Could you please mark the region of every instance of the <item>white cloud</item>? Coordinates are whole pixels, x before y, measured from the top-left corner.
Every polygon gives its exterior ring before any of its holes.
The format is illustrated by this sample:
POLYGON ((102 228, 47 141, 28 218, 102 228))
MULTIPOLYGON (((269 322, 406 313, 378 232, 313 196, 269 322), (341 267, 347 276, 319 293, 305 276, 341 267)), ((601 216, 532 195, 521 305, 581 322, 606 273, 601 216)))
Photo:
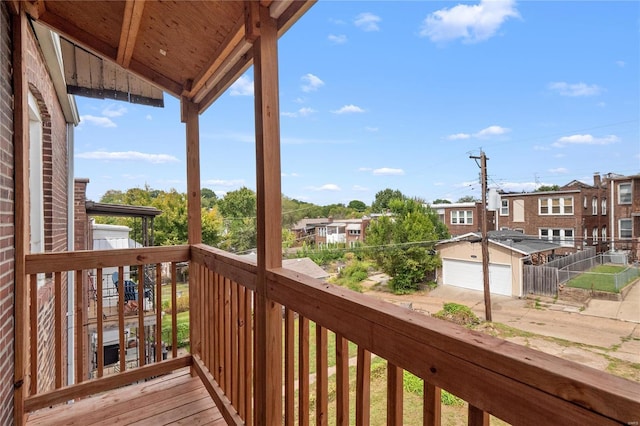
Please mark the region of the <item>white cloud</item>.
POLYGON ((609 135, 601 137, 595 137, 590 134, 576 134, 574 135, 561 137, 557 141, 552 144, 552 146, 557 147, 563 147, 567 145, 606 145, 618 142, 619 138, 615 135, 609 135))
POLYGON ((123 160, 144 161, 156 164, 159 164, 180 161, 175 156, 167 154, 153 154, 134 151, 113 152, 101 151, 96 151, 92 152, 78 153, 75 158, 99 160, 123 160))
POLYGON ((254 93, 254 85, 252 80, 248 77, 243 75, 230 86, 230 96, 252 96, 254 93))
POLYGON ((621 60, 619 60, 615 62, 617 66, 622 67, 624 67, 626 64, 626 62, 621 60))
POLYGON ((520 16, 516 9, 514 0, 497 1, 481 0, 479 4, 473 5, 460 4, 448 9, 446 8, 436 11, 426 17, 419 34, 423 37, 427 37, 433 42, 444 42, 460 38, 469 43, 484 41, 494 36, 502 24, 509 18, 516 18, 520 16))
POLYGON ((338 35, 330 34, 328 36, 328 40, 335 44, 345 44, 347 41, 347 36, 343 34, 338 35))
POLYGON ((447 135, 447 139, 452 140, 461 140, 468 139, 472 136, 470 134, 464 133, 455 133, 457 134, 452 134, 448 136, 447 135))
POLYGON ((345 105, 339 109, 338 110, 330 111, 336 114, 355 113, 363 113, 366 111, 365 110, 355 105, 351 104, 347 105, 345 105))
POLYGON ((360 14, 355 18, 354 23, 356 26, 364 31, 370 32, 373 31, 379 31, 380 29, 378 24, 382 19, 378 16, 372 13, 366 12, 360 14))
POLYGON ((321 87, 325 84, 320 78, 310 73, 308 73, 300 78, 303 83, 301 87, 303 92, 311 92, 316 90, 321 87))
POLYGON ((405 174, 404 170, 400 169, 383 167, 383 168, 374 169, 373 172, 374 175, 381 175, 385 176, 398 175, 403 175, 405 174))
POLYGON ((119 117, 125 114, 127 111, 126 107, 123 106, 109 105, 102 111, 102 114, 106 117, 112 118, 119 117))
POLYGON ((492 136, 498 136, 510 132, 510 129, 508 128, 503 127, 495 125, 492 125, 477 132, 474 136, 478 138, 484 138, 492 136))
POLYGON ((309 116, 317 111, 309 107, 304 107, 297 110, 299 111, 293 112, 282 112, 281 115, 292 118, 303 117, 309 116))
POLYGON ((209 179, 201 181, 202 185, 206 185, 222 187, 233 187, 245 185, 245 181, 242 179, 227 180, 221 179, 209 179))
POLYGON ((151 114, 147 114, 145 117, 147 120, 152 121, 153 119, 152 115, 151 114))
POLYGON ((553 185, 547 183, 525 182, 500 182, 500 188, 506 191, 511 192, 530 192, 535 191, 538 187, 543 185, 548 186, 553 185))
POLYGON ((81 123, 88 123, 99 127, 110 128, 118 127, 110 118, 106 117, 101 117, 90 115, 81 115, 80 118, 81 123))
POLYGON ((378 132, 379 128, 377 127, 372 127, 369 126, 365 127, 365 130, 369 132, 378 132))
POLYGON ((560 95, 565 96, 575 97, 584 96, 592 96, 600 94, 603 90, 599 86, 594 84, 590 85, 582 82, 578 83, 571 84, 566 82, 552 82, 547 86, 552 90, 557 91, 560 95))
POLYGON ((464 140, 472 138, 478 138, 482 139, 487 138, 494 136, 498 136, 503 135, 511 131, 509 130, 511 129, 496 125, 492 125, 481 130, 473 134, 463 133, 457 133, 449 135, 446 138, 449 140, 464 140))
POLYGON ((369 191, 369 188, 364 187, 359 185, 353 185, 352 190, 356 191, 360 191, 364 192, 365 191, 369 191))
POLYGON ((557 168, 549 169, 548 171, 553 174, 564 174, 568 173, 568 169, 567 169, 563 167, 561 167, 557 168))
POLYGON ((371 171, 372 169, 373 168, 366 167, 361 167, 357 170, 362 172, 371 171))
POLYGON ((309 188, 315 191, 341 191, 341 189, 338 185, 334 184, 326 184, 319 187, 311 187, 309 188))

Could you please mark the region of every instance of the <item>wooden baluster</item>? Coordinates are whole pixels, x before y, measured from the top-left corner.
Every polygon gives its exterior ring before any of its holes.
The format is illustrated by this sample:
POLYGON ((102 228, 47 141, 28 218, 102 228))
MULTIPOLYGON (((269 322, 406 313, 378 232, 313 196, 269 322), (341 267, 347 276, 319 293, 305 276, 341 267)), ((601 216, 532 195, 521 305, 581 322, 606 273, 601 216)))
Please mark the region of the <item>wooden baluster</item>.
POLYGON ((238 412, 241 418, 246 422, 246 409, 247 411, 245 393, 247 392, 246 387, 246 365, 248 354, 248 349, 246 345, 246 337, 248 325, 247 318, 247 308, 246 304, 247 292, 245 286, 239 286, 238 314, 239 318, 238 359, 238 389, 239 395, 238 408, 238 412))
POLYGON ((361 426, 366 426, 370 424, 370 386, 371 364, 371 353, 362 347, 358 347, 356 385, 356 425, 361 426))
POLYGON ((33 395, 37 394, 38 376, 38 296, 38 278, 37 274, 32 274, 29 276, 30 280, 30 300, 29 311, 31 331, 30 334, 30 384, 29 395, 33 395))
POLYGON ((403 423, 403 370, 392 363, 388 362, 387 365, 387 426, 401 426, 403 423))
POLYGON ((349 347, 348 342, 345 338, 338 334, 335 335, 336 341, 336 421, 336 425, 349 425, 349 347))
POLYGON ((103 268, 98 268, 96 272, 96 294, 97 316, 97 325, 96 329, 97 339, 97 345, 96 349, 97 353, 97 378, 103 377, 104 371, 104 340, 103 295, 103 268))
POLYGON ((215 295, 217 290, 215 284, 217 279, 215 273, 207 268, 209 294, 207 306, 207 319, 209 326, 207 337, 207 343, 209 355, 208 358, 208 368, 212 374, 215 369, 215 329, 216 325, 215 308, 215 295))
POLYGON ((155 299, 155 312, 156 316, 155 337, 154 339, 155 343, 156 362, 161 362, 163 356, 162 333, 162 264, 157 262, 156 267, 155 299))
POLYGON ((230 371, 231 369, 230 380, 231 386, 230 390, 231 400, 234 407, 238 406, 239 397, 238 374, 238 344, 239 340, 238 331, 238 324, 239 320, 238 315, 238 284, 232 280, 230 284, 231 298, 231 360, 230 371))
POLYGON ((231 389, 231 312, 230 281, 227 277, 224 280, 224 352, 224 384, 223 388, 227 397, 231 389))
POLYGON ((299 388, 298 392, 299 398, 299 422, 300 426, 309 426, 309 420, 309 349, 309 320, 303 316, 299 316, 299 342, 298 346, 299 354, 298 364, 299 374, 298 373, 299 388))
POLYGON ((118 270, 118 309, 119 331, 119 357, 120 371, 123 372, 126 370, 126 346, 125 333, 124 310, 125 286, 124 267, 119 265, 118 270))
POLYGON ((223 357, 222 353, 223 347, 223 336, 224 336, 222 328, 223 324, 222 317, 223 319, 222 300, 222 283, 224 278, 217 274, 216 275, 214 293, 214 316, 215 320, 214 337, 214 362, 213 369, 214 367, 213 375, 219 386, 222 386, 221 380, 222 374, 222 368, 223 357))
POLYGON ((253 310, 254 292, 249 290, 245 289, 245 317, 244 321, 245 327, 245 342, 244 340, 245 356, 244 393, 244 406, 246 407, 245 424, 249 425, 253 424, 253 408, 252 404, 253 396, 253 365, 254 360, 253 345, 253 338, 255 328, 253 310))
POLYGON ((76 368, 75 375, 75 383, 82 383, 86 378, 86 371, 88 359, 85 350, 85 345, 88 345, 86 328, 85 328, 88 305, 88 289, 85 285, 85 276, 84 271, 78 270, 75 274, 75 351, 75 364, 76 368))
POLYGON ((327 329, 316 323, 316 425, 327 425, 328 423, 327 415, 328 407, 328 364, 327 360, 328 338, 327 329))
POLYGON ((172 357, 175 358, 177 357, 177 344, 178 346, 177 337, 177 272, 177 266, 175 262, 173 262, 171 268, 172 266, 171 291, 171 329, 172 343, 171 341, 172 349, 172 357))
POLYGON ((205 366, 210 369, 209 357, 210 355, 210 350, 207 339, 209 331, 210 324, 208 320, 208 313, 209 309, 208 304, 210 292, 209 283, 209 275, 205 265, 198 265, 200 272, 200 284, 202 291, 202 295, 203 301, 201 305, 203 307, 202 316, 202 332, 201 339, 202 343, 201 348, 201 358, 205 366))
POLYGON ((284 351, 285 363, 285 425, 294 425, 295 407, 295 334, 295 325, 294 312, 286 307, 285 312, 285 325, 284 331, 285 347, 284 351))
POLYGON ((137 349, 140 368, 146 364, 146 348, 145 327, 144 320, 146 299, 145 296, 145 265, 138 265, 138 313, 137 349))
POLYGON ((62 341, 62 335, 63 325, 62 320, 63 316, 62 305, 62 276, 61 272, 56 272, 54 275, 54 315, 55 363, 55 388, 58 389, 63 386, 63 379, 62 375, 63 369, 63 359, 62 355, 66 348, 63 348, 62 341))
POLYGON ((423 426, 440 426, 441 422, 441 389, 433 384, 424 381, 423 390, 424 399, 423 406, 423 426))
POLYGON ((489 414, 486 412, 470 404, 468 406, 468 426, 489 426, 489 414))

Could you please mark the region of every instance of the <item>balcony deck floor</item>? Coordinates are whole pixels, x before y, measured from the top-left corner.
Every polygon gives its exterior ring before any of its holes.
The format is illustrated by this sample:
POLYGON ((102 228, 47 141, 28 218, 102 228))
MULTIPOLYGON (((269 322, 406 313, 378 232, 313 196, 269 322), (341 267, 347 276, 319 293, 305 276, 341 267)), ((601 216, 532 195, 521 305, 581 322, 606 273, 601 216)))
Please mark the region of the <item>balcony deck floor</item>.
POLYGON ((187 368, 143 383, 129 386, 84 399, 69 405, 62 405, 32 413, 27 421, 27 425, 154 425, 182 424, 197 425, 226 425, 225 421, 198 377, 191 377, 187 368))

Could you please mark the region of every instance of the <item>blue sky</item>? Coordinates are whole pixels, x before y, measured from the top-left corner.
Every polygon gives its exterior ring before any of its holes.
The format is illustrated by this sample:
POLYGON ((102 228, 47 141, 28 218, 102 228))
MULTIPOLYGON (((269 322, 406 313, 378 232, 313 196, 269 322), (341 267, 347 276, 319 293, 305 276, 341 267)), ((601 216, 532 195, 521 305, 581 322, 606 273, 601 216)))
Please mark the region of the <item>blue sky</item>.
MULTIPOLYGON (((371 204, 377 191, 390 188, 430 201, 441 197, 455 201, 464 195, 480 196, 479 169, 469 155, 478 155, 481 147, 488 156, 489 186, 509 191, 533 190, 539 184, 564 184, 576 179, 591 183, 593 173, 640 174, 640 2, 630 1, 615 2, 575 1, 482 1, 478 2, 374 1, 320 1, 279 40, 282 176, 282 192, 290 197, 318 204, 345 203, 355 199, 371 204)), ((176 99, 166 94, 164 109, 77 97, 82 120, 75 137, 75 175, 89 178, 88 197, 97 201, 107 190, 149 186, 156 189, 186 190, 185 133, 176 99)), ((202 186, 213 189, 219 196, 243 186, 255 189, 255 158, 252 68, 200 117, 202 186)))

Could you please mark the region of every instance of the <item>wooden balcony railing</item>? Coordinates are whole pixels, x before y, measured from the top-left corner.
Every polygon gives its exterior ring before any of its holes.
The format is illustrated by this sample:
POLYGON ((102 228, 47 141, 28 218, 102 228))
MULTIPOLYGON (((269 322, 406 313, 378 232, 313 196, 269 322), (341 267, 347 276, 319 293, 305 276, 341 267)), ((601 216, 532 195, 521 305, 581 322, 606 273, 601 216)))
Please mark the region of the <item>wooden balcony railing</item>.
MULTIPOLYGON (((371 419, 372 356, 386 361, 386 424, 403 425, 403 370, 411 372, 423 381, 422 422, 426 425, 440 425, 441 402, 440 393, 443 388, 468 402, 468 422, 473 425, 488 424, 490 414, 512 424, 632 424, 640 420, 640 384, 436 319, 280 268, 267 270, 266 299, 282 306, 282 342, 271 342, 277 347, 282 344, 282 360, 271 365, 282 365, 283 392, 267 394, 267 403, 282 408, 282 424, 359 424, 380 423, 381 419, 371 419), (329 354, 328 346, 336 347, 329 354)), ((29 410, 112 388, 129 380, 150 376, 181 366, 190 365, 203 382, 228 424, 260 424, 255 405, 257 391, 267 385, 256 379, 257 348, 255 307, 258 275, 256 265, 237 256, 201 244, 185 247, 58 255, 33 255, 28 258, 28 272, 59 273, 66 270, 81 271, 109 266, 152 264, 190 260, 190 298, 191 356, 162 361, 105 377, 48 392, 29 396, 24 406, 29 410)))

